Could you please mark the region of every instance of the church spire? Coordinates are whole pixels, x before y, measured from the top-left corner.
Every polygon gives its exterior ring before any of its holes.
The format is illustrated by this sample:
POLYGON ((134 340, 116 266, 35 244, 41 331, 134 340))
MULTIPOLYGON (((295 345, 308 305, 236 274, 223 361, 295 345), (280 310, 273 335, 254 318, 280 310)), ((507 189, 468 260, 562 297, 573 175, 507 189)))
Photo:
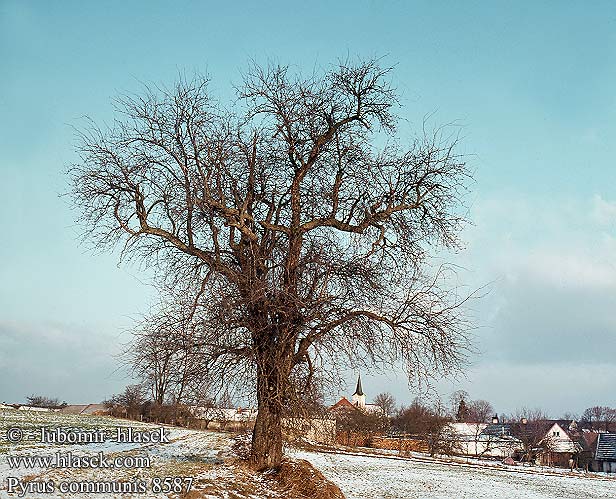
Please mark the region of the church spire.
POLYGON ((355 393, 353 395, 363 396, 364 394, 362 388, 361 380, 361 376, 359 374, 358 377, 355 393))
POLYGON ((362 388, 361 377, 359 374, 358 378, 355 392, 352 397, 352 401, 355 406, 359 408, 365 408, 366 403, 365 401, 366 397, 364 393, 362 388))

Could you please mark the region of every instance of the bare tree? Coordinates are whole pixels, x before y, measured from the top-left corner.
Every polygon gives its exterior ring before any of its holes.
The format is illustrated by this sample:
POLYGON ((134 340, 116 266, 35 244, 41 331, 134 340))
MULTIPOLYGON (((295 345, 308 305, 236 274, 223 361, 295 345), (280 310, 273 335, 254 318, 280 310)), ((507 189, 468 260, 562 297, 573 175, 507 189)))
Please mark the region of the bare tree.
POLYGON ((493 406, 487 401, 481 399, 469 401, 467 408, 467 421, 478 423, 488 423, 495 412, 493 406))
POLYGON ((616 410, 607 406, 592 406, 594 407, 587 408, 582 415, 581 420, 583 424, 595 430, 609 431, 616 428, 616 410))
POLYGON ((193 340, 192 331, 193 323, 190 314, 176 306, 172 308, 161 306, 156 312, 144 318, 133 331, 133 340, 127 351, 127 361, 132 368, 135 375, 143 380, 144 384, 150 388, 154 402, 160 405, 166 402, 176 405, 183 402, 197 393, 202 392, 207 381, 204 375, 202 362, 203 356, 200 348, 193 340))
POLYGON ((172 376, 172 360, 176 350, 175 344, 169 340, 169 336, 159 329, 154 321, 147 321, 145 330, 140 332, 134 343, 130 345, 129 354, 129 362, 135 375, 141 379, 145 386, 149 387, 154 402, 160 405, 164 403, 172 376))
POLYGON ((38 395, 32 395, 27 397, 27 404, 34 407, 51 408, 53 409, 62 408, 68 405, 65 401, 61 402, 59 398, 54 398, 38 395))
POLYGON ((396 432, 412 435, 419 435, 422 431, 422 421, 427 418, 430 414, 429 408, 420 402, 419 399, 414 399, 412 403, 408 406, 402 406, 397 412, 393 419, 393 427, 396 432))
POLYGON ((513 416, 504 419, 508 420, 513 436, 520 440, 522 448, 522 460, 529 462, 534 462, 538 455, 548 449, 551 444, 550 438, 546 438, 546 434, 552 424, 549 420, 545 412, 540 409, 535 409, 523 408, 517 410, 513 416))
POLYGON ((372 438, 376 435, 382 434, 388 427, 388 420, 382 414, 369 412, 363 410, 359 408, 351 408, 335 412, 336 424, 336 432, 337 438, 341 439, 344 444, 351 446, 370 446, 372 438))
POLYGON ((564 412, 560 419, 562 419, 570 421, 578 421, 581 419, 577 413, 569 412, 571 411, 568 411, 564 412))
POLYGON ((252 461, 259 469, 278 465, 282 457, 281 417, 285 408, 300 400, 319 372, 329 372, 333 366, 404 365, 411 380, 458 368, 468 345, 468 326, 459 309, 466 298, 445 284, 450 269, 428 267, 428 251, 439 246, 458 248, 458 231, 464 221, 462 199, 469 174, 455 150, 456 141, 441 130, 406 145, 396 137, 395 93, 387 81, 389 70, 371 62, 340 65, 308 77, 293 74, 285 67, 250 67, 238 92, 238 101, 230 111, 210 97, 207 80, 180 81, 172 90, 147 88, 142 95, 118 99, 120 118, 111 129, 102 130, 93 125, 81 134, 80 161, 70 170, 73 200, 87 235, 99 244, 122 244, 123 256, 136 258, 155 269, 167 287, 194 288, 192 340, 203 350, 204 373, 223 379, 238 371, 254 383, 259 412, 253 434, 252 461))
POLYGON ((142 412, 146 398, 144 394, 144 388, 142 384, 128 385, 122 393, 114 395, 109 399, 102 403, 110 410, 113 415, 122 416, 132 419, 137 419, 142 412))
POLYGON ((459 390, 450 395, 450 400, 452 413, 458 422, 464 422, 483 423, 488 422, 494 413, 494 409, 490 403, 484 400, 472 400, 467 392, 463 390, 459 390))
POLYGON ((396 408, 396 401, 394 397, 391 393, 386 392, 378 394, 374 399, 374 405, 379 407, 383 416, 388 417, 392 416, 396 408))
POLYGON ((392 424, 394 430, 407 436, 423 441, 430 455, 441 454, 450 455, 459 452, 459 445, 450 424, 451 418, 442 404, 438 401, 430 407, 416 399, 407 407, 402 407, 393 419, 392 424))
POLYGON ((467 391, 463 390, 457 390, 451 394, 450 398, 449 398, 451 406, 451 414, 455 417, 457 421, 462 422, 466 421, 467 415, 467 403, 470 399, 470 396, 467 391))

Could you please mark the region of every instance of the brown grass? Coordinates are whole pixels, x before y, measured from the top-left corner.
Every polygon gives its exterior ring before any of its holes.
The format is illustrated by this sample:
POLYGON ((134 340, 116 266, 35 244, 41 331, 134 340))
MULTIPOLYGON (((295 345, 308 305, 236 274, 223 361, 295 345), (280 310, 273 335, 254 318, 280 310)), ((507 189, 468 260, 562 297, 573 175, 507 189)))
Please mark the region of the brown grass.
POLYGON ((345 497, 337 485, 330 481, 318 470, 305 460, 296 460, 284 459, 281 465, 278 469, 268 472, 268 475, 275 480, 277 487, 284 496, 293 499, 345 499, 345 497))

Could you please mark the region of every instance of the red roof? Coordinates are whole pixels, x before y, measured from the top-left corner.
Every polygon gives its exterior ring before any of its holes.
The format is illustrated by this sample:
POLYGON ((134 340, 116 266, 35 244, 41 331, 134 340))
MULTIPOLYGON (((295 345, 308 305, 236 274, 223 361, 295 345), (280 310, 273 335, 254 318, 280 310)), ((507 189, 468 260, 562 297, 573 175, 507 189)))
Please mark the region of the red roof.
POLYGON ((584 443, 584 448, 594 454, 596 450, 597 446, 598 433, 592 432, 583 432, 582 435, 584 443))
POLYGON ((345 398, 347 397, 342 397, 339 401, 330 407, 330 410, 339 410, 346 409, 344 410, 352 409, 356 409, 356 408, 350 401, 345 398))

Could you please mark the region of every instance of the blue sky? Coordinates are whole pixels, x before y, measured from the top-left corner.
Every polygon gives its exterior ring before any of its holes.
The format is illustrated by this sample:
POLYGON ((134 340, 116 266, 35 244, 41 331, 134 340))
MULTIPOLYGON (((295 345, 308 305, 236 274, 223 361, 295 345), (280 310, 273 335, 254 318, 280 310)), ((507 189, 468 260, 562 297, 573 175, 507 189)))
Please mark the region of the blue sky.
MULTIPOLYGON (((491 283, 489 296, 474 306, 480 327, 475 336, 481 354, 474 357, 464 380, 437 384, 443 395, 456 388, 466 388, 472 397, 489 399, 499 411, 511 411, 522 405, 543 407, 555 416, 596 404, 616 406, 613 384, 616 374, 616 146, 616 5, 612 2, 402 2, 249 2, 32 2, 0 0, 0 195, 4 205, 0 213, 0 400, 17 401, 36 391, 77 403, 97 401, 119 390, 127 381, 117 369, 117 355, 133 316, 148 309, 155 296, 140 269, 118 264, 118 255, 91 251, 79 242, 68 200, 58 196, 67 189, 65 170, 75 158, 73 129, 86 114, 100 123, 113 120, 111 99, 120 92, 138 91, 142 82, 172 83, 179 73, 208 72, 218 97, 228 99, 250 58, 262 63, 272 60, 307 70, 324 67, 342 56, 379 57, 396 68, 393 76, 410 128, 418 130, 426 116, 431 126, 455 122, 462 137, 461 148, 476 175, 469 201, 473 223, 464 233, 467 249, 451 259, 465 266, 461 278, 471 286, 491 283)), ((413 396, 395 375, 364 375, 364 387, 369 397, 390 388, 402 403, 413 396)))

